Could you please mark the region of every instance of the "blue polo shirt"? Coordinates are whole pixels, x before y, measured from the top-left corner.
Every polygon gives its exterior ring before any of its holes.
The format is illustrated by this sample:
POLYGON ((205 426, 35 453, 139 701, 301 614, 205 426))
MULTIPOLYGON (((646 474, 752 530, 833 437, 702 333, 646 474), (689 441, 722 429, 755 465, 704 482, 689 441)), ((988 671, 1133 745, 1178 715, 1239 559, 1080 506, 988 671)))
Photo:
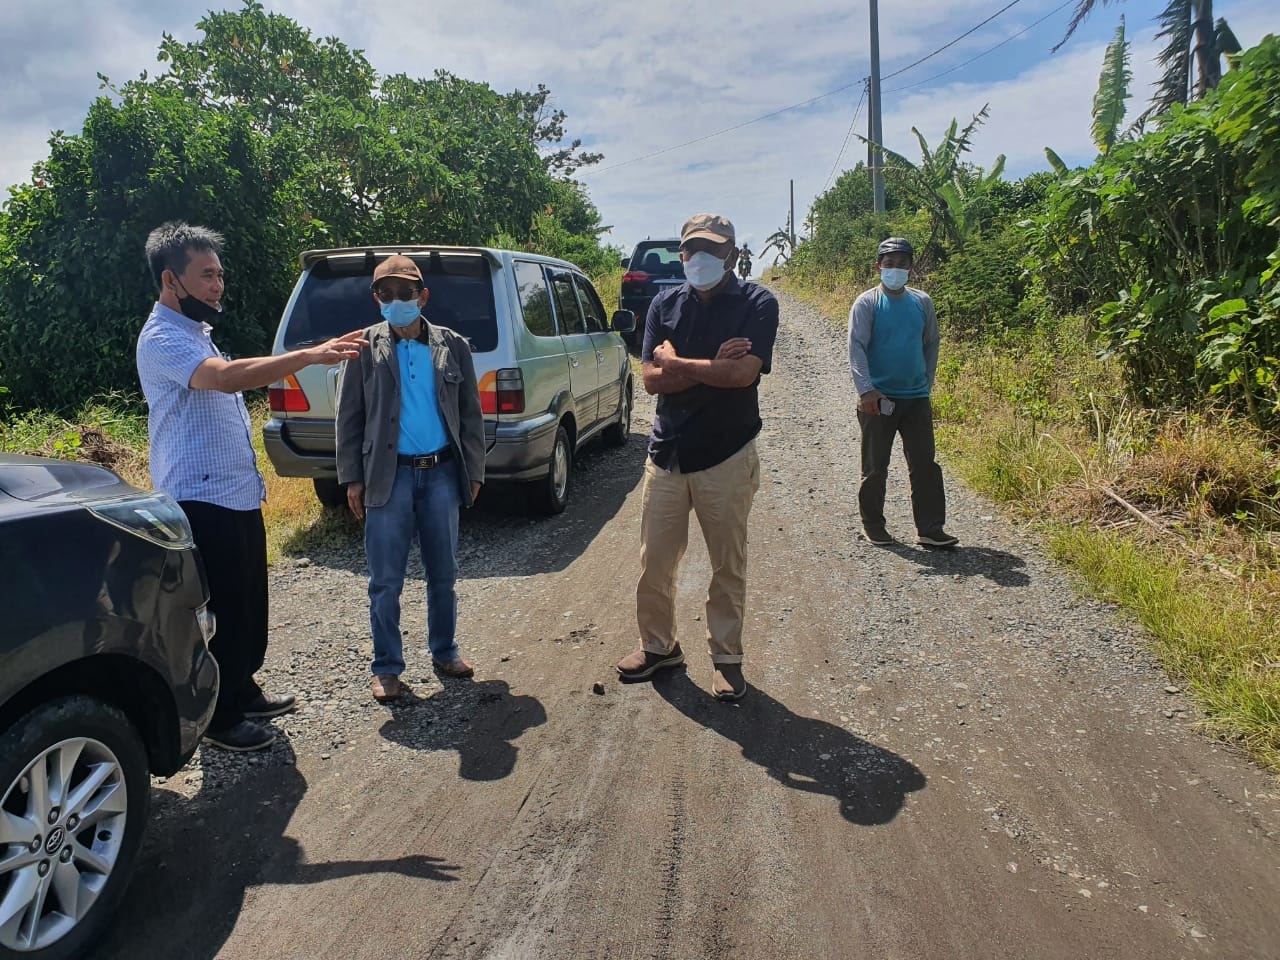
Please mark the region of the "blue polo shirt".
MULTIPOLYGON (((647 315, 641 358, 652 362, 655 347, 669 339, 680 357, 713 360, 723 342, 740 336, 752 340, 751 354, 762 359, 761 374, 769 373, 779 319, 779 304, 772 293, 757 284, 742 282, 733 274, 710 302, 704 305, 688 282, 662 292, 652 302, 647 315)), ((736 453, 759 433, 762 423, 759 411, 758 379, 747 387, 727 388, 698 385, 679 393, 659 395, 648 454, 656 465, 668 470, 676 463, 682 472, 689 473, 713 467, 736 453)))
POLYGON ((415 455, 434 453, 448 445, 448 438, 439 408, 433 359, 429 344, 420 340, 400 339, 396 346, 401 382, 401 409, 398 454, 415 455))

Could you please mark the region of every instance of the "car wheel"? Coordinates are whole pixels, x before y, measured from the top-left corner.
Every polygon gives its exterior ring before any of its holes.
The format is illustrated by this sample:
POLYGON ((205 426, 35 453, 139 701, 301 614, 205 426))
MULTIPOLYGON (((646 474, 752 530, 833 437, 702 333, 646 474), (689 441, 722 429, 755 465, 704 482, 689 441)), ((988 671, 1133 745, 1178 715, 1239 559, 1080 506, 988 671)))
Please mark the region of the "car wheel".
POLYGON ((150 791, 147 752, 132 724, 119 709, 88 697, 74 696, 47 703, 22 717, 0 739, 0 959, 37 955, 42 960, 62 960, 90 951, 119 903, 134 867, 146 821, 150 791))
POLYGON ((568 500, 572 462, 572 451, 567 430, 562 425, 557 427, 553 449, 547 477, 534 482, 532 493, 533 504, 539 512, 552 515, 560 513, 565 509, 568 500))
POLYGON ((630 434, 633 403, 633 387, 629 380, 622 391, 622 398, 621 409, 618 421, 608 426, 603 432, 603 438, 608 445, 621 447, 626 444, 630 434))
POLYGON ((322 505, 330 508, 347 506, 346 492, 336 479, 328 478, 314 478, 313 485, 317 498, 322 505))

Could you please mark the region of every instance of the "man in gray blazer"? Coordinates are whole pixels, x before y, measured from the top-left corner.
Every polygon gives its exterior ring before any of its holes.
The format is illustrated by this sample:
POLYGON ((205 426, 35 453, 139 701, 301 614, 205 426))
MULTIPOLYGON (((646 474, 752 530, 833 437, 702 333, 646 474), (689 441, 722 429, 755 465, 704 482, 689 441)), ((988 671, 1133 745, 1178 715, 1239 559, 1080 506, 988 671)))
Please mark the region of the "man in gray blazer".
POLYGON ((404 669, 399 604, 409 551, 416 531, 427 581, 428 644, 436 672, 451 678, 472 677, 474 667, 462 657, 456 641, 456 555, 460 506, 471 506, 483 482, 485 465, 484 429, 476 376, 468 340, 451 330, 431 324, 422 314, 430 296, 418 267, 409 257, 391 256, 376 267, 371 287, 385 321, 367 329, 368 346, 343 366, 338 390, 336 433, 338 481, 346 487, 349 506, 357 519, 364 519, 373 645, 373 695, 380 703, 396 699, 403 690, 398 676, 404 669))

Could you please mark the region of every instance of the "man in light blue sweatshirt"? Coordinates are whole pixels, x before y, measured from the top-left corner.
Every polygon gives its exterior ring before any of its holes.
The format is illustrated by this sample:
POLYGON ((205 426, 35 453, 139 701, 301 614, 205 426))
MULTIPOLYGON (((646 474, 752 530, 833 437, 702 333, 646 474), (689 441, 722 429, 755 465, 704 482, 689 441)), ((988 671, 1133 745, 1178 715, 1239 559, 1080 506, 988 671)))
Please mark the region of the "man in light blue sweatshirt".
POLYGON ((928 294, 906 285, 913 262, 913 246, 904 238, 889 238, 880 244, 876 255, 881 284, 861 294, 852 306, 849 319, 848 344, 852 377, 859 396, 858 418, 861 430, 861 482, 859 490, 859 509, 866 539, 875 546, 894 543, 887 530, 883 510, 887 476, 895 436, 901 435, 909 472, 912 509, 920 545, 950 549, 959 541, 944 530, 946 512, 942 473, 936 461, 930 394, 938 361, 939 331, 935 308, 928 294))

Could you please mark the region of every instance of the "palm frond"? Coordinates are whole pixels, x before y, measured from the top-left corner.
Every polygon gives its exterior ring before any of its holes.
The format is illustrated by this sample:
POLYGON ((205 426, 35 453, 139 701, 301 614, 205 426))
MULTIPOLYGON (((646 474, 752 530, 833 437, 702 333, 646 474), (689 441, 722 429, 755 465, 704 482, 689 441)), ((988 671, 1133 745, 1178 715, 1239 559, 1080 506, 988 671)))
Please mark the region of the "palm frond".
POLYGON ((1106 49, 1103 67, 1093 102, 1093 114, 1092 135, 1095 145, 1101 154, 1106 155, 1119 139, 1121 126, 1126 110, 1126 102, 1131 96, 1129 86, 1132 80, 1132 73, 1129 67, 1129 44, 1125 36, 1125 20, 1122 16, 1113 39, 1106 49))
POLYGON ((1166 112, 1176 103, 1185 104, 1188 100, 1190 84, 1192 51, 1191 51, 1193 0, 1170 0, 1164 11, 1156 18, 1161 27, 1156 35, 1157 39, 1166 39, 1166 45, 1157 57, 1157 61, 1164 70, 1152 100, 1153 111, 1158 114, 1166 112))
MULTIPOLYGON (((1088 17, 1100 0, 1078 0, 1077 4, 1062 40, 1050 50, 1055 54, 1061 47, 1065 45, 1077 29, 1088 17)), ((1101 0, 1102 6, 1107 6, 1119 0, 1101 0)))

